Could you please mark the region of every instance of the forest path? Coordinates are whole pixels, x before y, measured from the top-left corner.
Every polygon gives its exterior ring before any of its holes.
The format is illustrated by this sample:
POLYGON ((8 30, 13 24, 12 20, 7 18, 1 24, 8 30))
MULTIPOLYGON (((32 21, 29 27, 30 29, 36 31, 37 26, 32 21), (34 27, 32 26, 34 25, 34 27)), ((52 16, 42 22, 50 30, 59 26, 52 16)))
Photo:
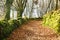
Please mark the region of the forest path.
POLYGON ((29 21, 21 26, 21 27, 18 28, 13 31, 11 35, 10 33, 10 36, 6 39, 9 40, 60 40, 56 38, 58 37, 57 36, 54 31, 50 29, 47 27, 43 27, 42 25, 42 21, 40 20, 31 20, 29 21))

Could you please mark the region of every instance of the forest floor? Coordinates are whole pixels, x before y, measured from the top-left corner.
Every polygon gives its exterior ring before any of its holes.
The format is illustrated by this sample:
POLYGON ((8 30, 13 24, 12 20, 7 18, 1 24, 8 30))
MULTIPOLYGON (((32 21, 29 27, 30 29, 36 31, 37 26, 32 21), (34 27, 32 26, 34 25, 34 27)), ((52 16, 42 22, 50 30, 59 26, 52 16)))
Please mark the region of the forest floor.
POLYGON ((25 23, 21 26, 13 31, 7 39, 8 40, 60 40, 60 36, 57 36, 57 35, 54 31, 47 27, 42 26, 42 21, 40 20, 32 20, 28 21, 27 23, 25 23))

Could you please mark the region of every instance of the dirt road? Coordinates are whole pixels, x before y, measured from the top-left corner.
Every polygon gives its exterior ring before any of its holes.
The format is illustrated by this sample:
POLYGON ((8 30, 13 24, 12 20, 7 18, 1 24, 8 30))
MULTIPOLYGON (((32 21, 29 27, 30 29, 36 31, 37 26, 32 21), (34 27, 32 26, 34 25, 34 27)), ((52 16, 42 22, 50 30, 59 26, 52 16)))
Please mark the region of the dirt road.
POLYGON ((43 27, 42 25, 42 21, 36 20, 32 20, 28 21, 28 22, 24 24, 20 27, 13 31, 11 35, 10 33, 10 36, 6 39, 9 40, 59 40, 57 36, 54 31, 50 29, 47 27, 43 27))

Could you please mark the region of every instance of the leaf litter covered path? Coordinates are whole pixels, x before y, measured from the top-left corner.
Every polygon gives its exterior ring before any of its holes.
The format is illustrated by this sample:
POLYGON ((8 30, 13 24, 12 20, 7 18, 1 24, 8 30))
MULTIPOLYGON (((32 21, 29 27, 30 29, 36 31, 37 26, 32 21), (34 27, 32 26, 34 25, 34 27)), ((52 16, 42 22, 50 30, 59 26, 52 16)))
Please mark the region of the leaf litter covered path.
POLYGON ((29 21, 21 26, 21 27, 18 28, 13 31, 11 35, 10 33, 10 36, 6 39, 9 40, 59 40, 57 36, 54 31, 50 29, 47 27, 43 27, 41 23, 43 22, 40 20, 31 20, 29 21))

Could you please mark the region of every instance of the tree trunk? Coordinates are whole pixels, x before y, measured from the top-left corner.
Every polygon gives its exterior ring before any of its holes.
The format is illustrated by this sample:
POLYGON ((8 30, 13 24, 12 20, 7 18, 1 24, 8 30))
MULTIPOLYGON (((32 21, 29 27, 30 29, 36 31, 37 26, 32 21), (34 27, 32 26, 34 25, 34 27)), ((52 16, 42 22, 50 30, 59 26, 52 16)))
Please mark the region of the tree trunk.
POLYGON ((16 9, 17 9, 17 11, 18 15, 17 15, 19 20, 20 19, 22 18, 22 14, 25 8, 27 0, 16 0, 17 4, 18 5, 16 9), (22 2, 23 2, 23 3, 22 4, 22 2))
POLYGON ((13 2, 12 0, 6 0, 6 12, 5 19, 8 20, 10 19, 10 9, 13 2))
POLYGON ((58 8, 58 0, 56 0, 56 9, 55 10, 59 9, 58 8))

